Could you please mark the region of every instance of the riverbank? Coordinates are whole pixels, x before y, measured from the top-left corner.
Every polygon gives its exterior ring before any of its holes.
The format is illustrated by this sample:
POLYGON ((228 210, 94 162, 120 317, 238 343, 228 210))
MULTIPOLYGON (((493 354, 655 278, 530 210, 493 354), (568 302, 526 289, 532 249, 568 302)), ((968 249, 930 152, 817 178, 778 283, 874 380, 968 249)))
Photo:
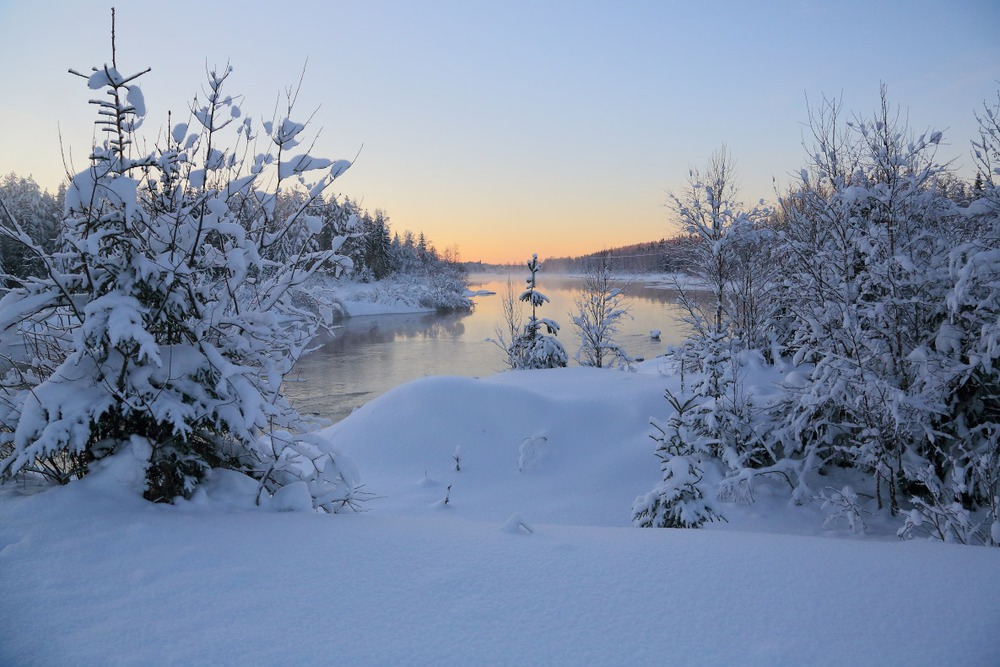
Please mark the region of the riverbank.
POLYGON ((449 273, 444 272, 433 275, 394 274, 380 281, 364 282, 347 279, 337 279, 322 275, 311 277, 305 288, 322 299, 334 302, 340 318, 390 314, 405 314, 431 312, 467 311, 472 309, 471 294, 463 277, 456 272, 449 273))
MULTIPOLYGON (((497 292, 453 289, 443 292, 427 279, 408 276, 394 276, 385 280, 367 283, 357 281, 333 279, 324 277, 315 279, 309 287, 333 296, 334 301, 340 305, 347 317, 462 310, 470 307, 460 298, 471 299, 478 296, 494 296, 497 292)), ((670 290, 681 288, 694 290, 705 289, 694 278, 681 274, 650 274, 623 275, 615 277, 623 284, 651 289, 670 290)), ((467 276, 467 286, 490 282, 504 282, 508 274, 490 273, 474 273, 467 276)), ((585 277, 581 274, 560 273, 556 274, 542 274, 540 281, 543 286, 549 278, 558 280, 569 279, 578 280, 585 277)), ((511 276, 515 289, 519 289, 523 282, 519 273, 511 276)))

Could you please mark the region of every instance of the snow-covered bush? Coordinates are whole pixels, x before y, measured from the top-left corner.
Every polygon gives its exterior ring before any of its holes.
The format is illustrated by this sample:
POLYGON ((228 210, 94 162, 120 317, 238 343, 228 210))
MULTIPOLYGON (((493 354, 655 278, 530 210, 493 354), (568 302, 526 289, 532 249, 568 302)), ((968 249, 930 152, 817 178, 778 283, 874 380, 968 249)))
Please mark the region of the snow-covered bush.
POLYGON ((615 285, 607 256, 602 256, 594 267, 585 274, 583 289, 576 299, 577 312, 570 316, 580 338, 580 347, 574 357, 581 366, 633 368, 634 361, 615 340, 622 320, 629 316, 623 289, 615 285))
POLYGON ((522 368, 522 361, 517 355, 518 350, 514 348, 513 343, 521 333, 523 316, 521 302, 517 299, 518 294, 515 289, 512 277, 508 274, 504 289, 499 296, 503 321, 495 324, 495 337, 486 339, 502 351, 505 364, 512 369, 522 368))
POLYGON ((351 462, 337 452, 326 439, 313 433, 302 433, 294 434, 287 431, 272 431, 261 438, 259 445, 260 453, 254 459, 268 462, 266 467, 258 467, 260 486, 258 500, 264 493, 272 497, 272 505, 279 504, 278 509, 318 509, 333 513, 356 508, 361 496, 358 491, 361 486, 360 476, 351 462), (298 497, 294 503, 286 499, 298 497), (278 501, 285 503, 283 508, 278 501))
POLYGON ((855 119, 838 135, 837 106, 828 106, 819 125, 811 169, 803 171, 801 188, 788 203, 790 224, 782 231, 782 250, 787 258, 782 274, 782 346, 807 373, 806 382, 786 389, 786 400, 777 411, 785 453, 803 461, 800 480, 828 465, 848 465, 870 473, 878 505, 896 515, 908 501, 948 508, 963 495, 970 508, 981 503, 969 481, 970 459, 991 447, 989 435, 997 418, 997 382, 989 351, 978 346, 986 322, 995 322, 998 312, 989 287, 997 274, 988 258, 997 246, 997 216, 979 205, 961 208, 941 194, 935 179, 948 173, 933 157, 943 135, 933 131, 911 138, 890 111, 883 91, 881 107, 871 119, 855 119), (973 434, 988 436, 977 444, 973 434))
POLYGON ((857 494, 850 485, 846 485, 840 489, 829 487, 820 492, 818 500, 822 501, 821 508, 828 515, 823 526, 832 526, 843 521, 854 533, 865 533, 869 530, 864 518, 866 512, 862 507, 857 494))
POLYGON ((425 284, 425 291, 420 302, 423 307, 432 308, 438 311, 468 311, 472 309, 473 303, 470 297, 467 282, 467 274, 464 268, 458 264, 441 262, 427 277, 425 284))
POLYGON ((965 544, 988 543, 989 539, 983 527, 985 520, 977 521, 955 496, 953 486, 938 478, 933 466, 920 466, 908 471, 908 477, 919 481, 923 490, 921 496, 912 498, 912 509, 903 512, 904 523, 897 533, 901 538, 911 538, 918 534, 923 534, 938 540, 965 544))
POLYGON ((90 90, 100 91, 97 126, 107 141, 93 150, 89 167, 74 177, 66 193, 63 248, 53 254, 34 242, 14 219, 1 232, 26 246, 45 267, 41 278, 25 278, 0 301, 0 351, 16 350, 8 357, 0 402, 1 439, 11 451, 0 463, 3 478, 34 472, 62 484, 86 475, 92 464, 115 453, 136 437, 150 442, 144 497, 159 502, 191 494, 210 468, 232 468, 259 479, 262 491, 272 495, 291 482, 303 482, 314 507, 330 511, 351 504, 357 479, 334 450, 319 440, 279 391, 282 379, 322 324, 319 311, 298 307, 296 296, 304 280, 322 267, 344 267, 336 252, 345 237, 335 229, 324 248, 317 242, 331 222, 317 213, 323 192, 351 163, 292 153, 306 127, 286 116, 263 123, 262 135, 223 89, 232 69, 210 72, 205 103, 194 102, 190 120, 173 125, 152 152, 141 154, 137 131, 146 110, 137 75, 123 75, 113 59, 84 77, 90 90), (305 192, 291 211, 279 211, 279 192, 298 186, 305 192), (251 156, 248 149, 259 139, 270 146, 269 152, 251 156))
POLYGON ((772 224, 761 228, 750 215, 741 216, 730 203, 726 154, 717 155, 705 178, 694 174, 690 191, 673 202, 676 215, 695 240, 692 271, 711 292, 700 301, 682 292, 693 333, 679 357, 691 395, 703 398, 689 420, 710 442, 710 452, 728 468, 719 493, 752 499, 753 480, 770 473, 787 480, 796 504, 821 499, 835 515, 861 527, 857 495, 872 496, 879 511, 905 518, 901 536, 924 534, 941 540, 993 542, 1000 501, 1000 380, 996 370, 1000 347, 1000 201, 993 180, 1000 157, 1000 102, 980 115, 981 134, 973 149, 981 174, 969 197, 954 197, 954 176, 934 159, 943 134, 929 131, 914 137, 890 110, 884 89, 875 115, 842 123, 838 103, 827 101, 810 120, 815 142, 797 188, 783 199, 772 224), (748 354, 759 354, 777 366, 793 368, 766 406, 753 406, 741 384, 738 361, 748 354), (742 279, 743 256, 782 257, 780 264, 765 264, 764 281, 751 285, 742 279), (861 478, 864 489, 816 494, 812 488, 830 488, 829 474, 850 469, 852 484, 861 478))
POLYGON ((457 269, 444 268, 439 273, 422 276, 400 271, 392 274, 376 283, 370 288, 355 291, 350 299, 359 301, 383 304, 389 304, 399 307, 434 310, 440 312, 446 312, 471 309, 473 304, 469 297, 464 273, 457 269))
POLYGON ((929 536, 966 542, 976 533, 974 513, 984 507, 987 522, 997 515, 989 479, 996 476, 996 434, 1000 408, 997 377, 988 338, 1000 311, 993 286, 1000 271, 996 258, 1000 216, 987 197, 964 208, 945 196, 935 183, 949 173, 933 159, 943 135, 931 131, 911 139, 890 112, 883 90, 882 105, 873 118, 850 122, 839 146, 830 141, 837 108, 830 107, 811 170, 805 172, 783 247, 789 259, 784 275, 787 338, 782 342, 797 364, 809 369, 807 382, 786 391, 787 402, 779 408, 785 450, 803 460, 800 480, 830 464, 851 466, 870 475, 878 506, 906 519, 900 535, 915 535, 930 525, 929 536))

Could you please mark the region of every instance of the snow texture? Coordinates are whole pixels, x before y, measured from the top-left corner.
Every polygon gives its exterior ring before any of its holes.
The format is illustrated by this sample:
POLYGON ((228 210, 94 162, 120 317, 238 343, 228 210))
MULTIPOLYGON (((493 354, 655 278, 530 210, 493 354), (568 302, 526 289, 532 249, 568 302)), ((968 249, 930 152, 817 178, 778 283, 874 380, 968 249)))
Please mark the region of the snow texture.
MULTIPOLYGON (((643 530, 629 527, 631 500, 654 485, 657 475, 647 417, 667 412, 662 390, 676 382, 647 361, 636 374, 581 368, 510 372, 481 380, 439 377, 406 384, 367 405, 325 433, 358 463, 373 495, 366 513, 335 515, 262 511, 245 502, 250 478, 231 471, 215 470, 191 500, 172 507, 150 504, 121 489, 121 479, 135 474, 137 442, 79 483, 37 494, 25 486, 0 486, 0 664, 358 664, 737 665, 752 664, 875 665, 995 665, 1000 614, 1000 573, 993 550, 926 541, 857 536, 846 529, 823 529, 819 510, 795 509, 763 487, 753 507, 725 504, 729 524, 710 524, 702 530, 643 530), (546 432, 546 464, 524 475, 516 470, 523 440, 546 432), (461 445, 462 470, 456 472, 452 454, 461 445), (452 485, 447 513, 437 506, 452 485), (420 484, 428 475, 440 484, 420 484)), ((290 484, 265 509, 291 509, 308 501, 306 492, 290 484)))

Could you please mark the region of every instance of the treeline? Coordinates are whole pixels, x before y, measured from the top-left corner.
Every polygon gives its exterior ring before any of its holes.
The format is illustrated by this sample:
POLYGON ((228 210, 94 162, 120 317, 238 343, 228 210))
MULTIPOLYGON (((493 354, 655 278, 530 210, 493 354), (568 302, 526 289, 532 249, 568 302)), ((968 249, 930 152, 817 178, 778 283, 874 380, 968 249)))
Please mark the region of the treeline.
MULTIPOLYGON (((30 177, 22 178, 11 172, 0 180, 0 224, 9 226, 11 216, 15 217, 32 240, 47 252, 53 252, 59 244, 65 187, 61 187, 55 195, 45 191, 30 177)), ((21 278, 41 274, 43 267, 38 256, 31 252, 28 245, 6 235, 0 235, 0 287, 10 287, 12 278, 21 278)))
POLYGON ((544 263, 548 272, 585 274, 598 266, 608 266, 613 272, 624 273, 659 273, 677 271, 679 267, 678 259, 683 256, 683 249, 687 242, 685 238, 679 237, 651 242, 628 245, 605 250, 577 257, 563 257, 546 259, 544 263))
MULTIPOLYGON (((423 232, 393 232, 388 215, 381 208, 370 213, 348 197, 342 199, 332 195, 311 200, 305 191, 291 188, 278 193, 270 204, 274 213, 276 239, 273 257, 278 261, 288 261, 292 251, 306 241, 317 250, 337 250, 339 265, 328 267, 329 272, 366 282, 385 279, 395 274, 418 276, 449 274, 461 277, 465 270, 458 261, 458 249, 453 246, 440 253, 423 232), (313 236, 312 229, 319 224, 323 232, 313 236), (281 227, 281 221, 295 219, 287 228, 281 227), (304 206, 305 215, 296 214, 304 206)), ((0 179, 0 224, 10 228, 14 219, 33 243, 49 253, 56 251, 62 243, 66 188, 63 184, 55 194, 42 189, 32 178, 11 173, 0 179)), ((0 235, 0 274, 2 287, 9 288, 21 279, 42 274, 43 268, 37 255, 31 252, 30 245, 9 236, 0 235)), ((249 198, 234 196, 228 205, 237 216, 250 208, 249 198)))
POLYGON ((346 197, 342 205, 356 219, 354 235, 345 242, 342 252, 353 261, 352 276, 364 282, 386 279, 394 274, 419 275, 437 274, 443 271, 461 273, 465 270, 459 259, 457 246, 450 246, 440 253, 433 242, 424 233, 405 230, 401 234, 392 230, 389 216, 384 210, 376 209, 373 214, 361 208, 346 197))

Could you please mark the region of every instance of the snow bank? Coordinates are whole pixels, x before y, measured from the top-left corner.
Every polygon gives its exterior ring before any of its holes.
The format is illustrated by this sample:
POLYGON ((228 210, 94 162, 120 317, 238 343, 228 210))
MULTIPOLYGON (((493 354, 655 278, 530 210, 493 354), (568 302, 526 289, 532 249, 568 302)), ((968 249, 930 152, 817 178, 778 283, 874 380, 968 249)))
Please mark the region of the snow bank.
POLYGON ((823 527, 819 509, 788 508, 786 492, 761 486, 754 506, 721 505, 730 523, 696 531, 629 528, 631 501, 659 478, 648 418, 666 412, 663 390, 677 381, 648 362, 637 373, 581 368, 510 372, 483 379, 440 377, 413 381, 375 400, 325 432, 357 465, 373 497, 364 513, 350 515, 264 512, 231 501, 232 475, 212 480, 194 501, 171 507, 146 503, 110 483, 129 472, 124 462, 101 476, 42 493, 11 485, 0 489, 0 664, 312 664, 415 665, 461 664, 630 665, 849 664, 996 665, 1000 616, 1000 570, 995 549, 893 539, 887 533, 866 537, 823 527))
POLYGON ((352 317, 376 315, 417 313, 456 308, 471 294, 466 290, 462 291, 461 284, 454 285, 448 284, 435 286, 433 281, 403 274, 398 274, 382 280, 368 283, 354 280, 317 275, 310 279, 309 288, 330 296, 341 305, 345 315, 352 317))
POLYGON ((649 416, 663 410, 663 390, 668 380, 657 375, 574 367, 542 371, 513 371, 485 378, 430 377, 404 385, 367 404, 326 432, 336 446, 356 462, 374 498, 369 504, 373 510, 413 515, 433 513, 433 503, 452 485, 450 506, 455 513, 469 519, 502 522, 516 511, 532 522, 629 526, 632 500, 656 484, 659 472, 649 436, 649 416), (455 471, 455 447, 461 450, 461 471, 455 471))

